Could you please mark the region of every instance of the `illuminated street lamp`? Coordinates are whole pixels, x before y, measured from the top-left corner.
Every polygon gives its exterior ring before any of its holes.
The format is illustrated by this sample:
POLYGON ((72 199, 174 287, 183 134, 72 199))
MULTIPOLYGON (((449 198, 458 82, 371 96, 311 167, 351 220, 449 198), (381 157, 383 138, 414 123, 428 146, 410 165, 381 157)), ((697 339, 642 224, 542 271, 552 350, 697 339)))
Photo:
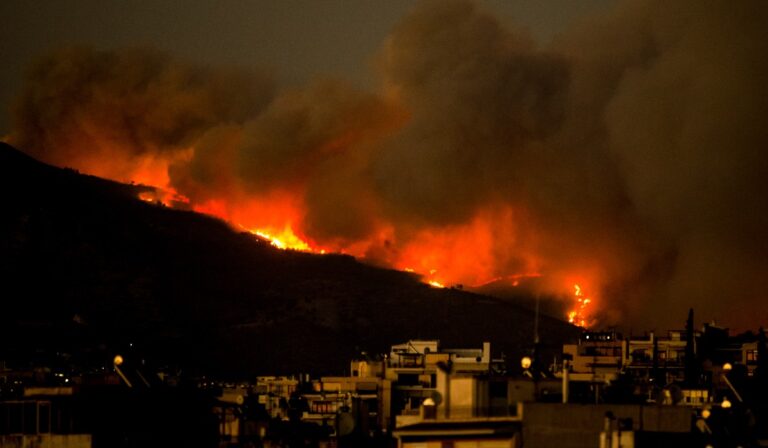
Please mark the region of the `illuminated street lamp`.
POLYGON ((531 367, 532 363, 532 359, 530 357, 526 356, 521 359, 521 367, 526 370, 527 370, 531 367))
POLYGON ((122 371, 119 366, 123 364, 124 360, 122 356, 118 354, 114 357, 113 362, 114 369, 123 380, 130 389, 134 386, 132 384, 122 371))
POLYGON ((721 404, 721 406, 723 409, 727 409, 731 408, 732 404, 727 398, 724 398, 721 404))
MULTIPOLYGON (((723 371, 721 374, 722 379, 733 393, 735 397, 739 402, 743 402, 742 397, 730 381, 726 373, 732 370, 733 366, 729 363, 725 363, 722 367, 723 371)), ((726 399, 724 398, 723 407, 726 407, 725 404, 726 399)), ((730 407, 730 402, 728 402, 728 407, 730 407)))

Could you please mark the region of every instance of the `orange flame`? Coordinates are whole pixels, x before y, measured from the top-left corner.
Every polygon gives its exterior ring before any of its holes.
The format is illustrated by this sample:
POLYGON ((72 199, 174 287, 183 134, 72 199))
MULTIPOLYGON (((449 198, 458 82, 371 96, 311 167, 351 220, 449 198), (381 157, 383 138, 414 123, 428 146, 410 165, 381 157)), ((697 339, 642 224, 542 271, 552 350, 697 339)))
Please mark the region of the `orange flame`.
POLYGON ((305 252, 311 252, 325 254, 327 250, 313 248, 306 242, 297 236, 293 231, 290 226, 286 226, 281 232, 271 232, 267 230, 251 229, 250 232, 269 241, 271 245, 279 249, 288 250, 293 250, 305 252))
MULTIPOLYGON (((275 191, 256 197, 235 191, 232 197, 219 196, 205 201, 192 203, 169 185, 167 170, 159 169, 158 165, 168 166, 168 161, 153 159, 134 164, 128 175, 138 183, 161 187, 151 191, 138 192, 140 200, 172 207, 181 203, 189 204, 193 210, 223 219, 268 241, 276 248, 324 254, 330 252, 345 253, 358 257, 365 257, 369 249, 384 241, 392 241, 397 249, 382 261, 396 268, 421 275, 423 282, 435 288, 464 284, 477 287, 498 281, 507 281, 515 288, 525 279, 540 277, 538 260, 529 256, 525 258, 524 273, 509 273, 499 262, 498 248, 515 246, 516 230, 515 215, 509 206, 489 207, 481 211, 468 223, 438 227, 424 227, 399 242, 392 224, 382 223, 377 234, 366 239, 334 245, 324 241, 322 246, 306 237, 302 231, 303 216, 302 189, 275 191)), ((568 322, 587 328, 590 323, 588 313, 593 299, 585 296, 580 284, 574 284, 576 305, 567 313, 568 322)), ((97 175, 119 177, 103 169, 87 169, 97 175)))
POLYGON ((433 269, 430 269, 428 274, 423 274, 414 269, 410 267, 405 267, 400 270, 407 272, 418 274, 422 278, 423 282, 433 287, 438 288, 444 288, 446 287, 444 283, 436 279, 435 276, 437 274, 437 270, 433 269))
MULTIPOLYGON (((508 275, 499 272, 494 252, 498 230, 492 223, 498 225, 499 217, 480 214, 468 224, 442 228, 428 228, 420 230, 416 237, 406 241, 389 262, 400 270, 420 275, 424 283, 436 288, 445 288, 448 284, 458 286, 463 282, 476 287, 499 281, 506 281, 515 288, 522 281, 543 276, 537 271, 508 275)), ((239 227, 268 241, 276 248, 324 254, 329 252, 346 253, 358 257, 365 256, 366 250, 375 242, 369 241, 359 241, 352 245, 322 247, 312 242, 294 229, 302 222, 301 204, 295 193, 283 191, 273 193, 257 199, 250 198, 239 202, 218 199, 192 205, 195 211, 215 216, 230 222, 240 222, 239 227)), ((589 317, 593 299, 586 296, 581 284, 574 283, 575 306, 567 313, 568 322, 585 328, 592 324, 589 317)), ((143 191, 137 195, 141 200, 173 206, 173 201, 190 202, 172 190, 156 189, 155 191, 143 191)), ((377 237, 383 240, 394 239, 392 229, 387 228, 377 237)), ((509 213, 501 215, 505 230, 513 228, 509 213)), ((529 264, 535 268, 535 260, 529 264)))
POLYGON ((579 284, 574 284, 574 295, 576 302, 575 308, 568 312, 568 322, 581 327, 586 328, 591 324, 588 321, 588 313, 591 302, 592 304, 592 299, 586 296, 579 284))

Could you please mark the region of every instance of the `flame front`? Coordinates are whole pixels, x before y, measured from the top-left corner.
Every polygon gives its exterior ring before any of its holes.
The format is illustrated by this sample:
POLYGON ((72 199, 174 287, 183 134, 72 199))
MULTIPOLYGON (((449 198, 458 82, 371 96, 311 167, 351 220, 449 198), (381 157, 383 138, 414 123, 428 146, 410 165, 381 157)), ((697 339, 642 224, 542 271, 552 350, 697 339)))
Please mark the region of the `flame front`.
MULTIPOLYGON (((416 237, 406 241, 388 262, 398 269, 419 275, 424 283, 436 288, 444 288, 448 285, 462 287, 465 283, 470 287, 477 287, 496 282, 504 282, 513 287, 519 287, 523 281, 544 277, 541 273, 534 271, 509 274, 499 270, 496 251, 500 223, 505 231, 512 232, 513 225, 509 211, 505 213, 481 213, 471 222, 465 225, 442 228, 424 228, 416 237)), ((322 246, 312 242, 294 229, 301 224, 301 202, 289 192, 280 192, 257 200, 253 199, 237 203, 223 200, 213 200, 191 207, 196 211, 215 216, 230 222, 239 222, 239 227, 266 240, 275 248, 323 254, 328 253, 344 253, 363 258, 376 241, 360 241, 348 246, 322 246)), ((590 317, 594 300, 586 295, 581 285, 576 282, 573 286, 574 305, 567 314, 568 322, 586 328, 595 322, 590 317)), ((185 198, 170 190, 157 189, 153 192, 142 191, 138 198, 148 202, 174 206, 171 201, 190 202, 185 198)), ((379 235, 380 240, 393 238, 393 233, 390 229, 379 235)), ((536 267, 536 262, 532 261, 530 265, 536 267)))
POLYGON ((290 227, 286 227, 279 233, 271 233, 268 231, 254 229, 250 232, 268 240, 269 240, 272 245, 280 249, 286 249, 310 252, 313 252, 312 248, 304 241, 295 235, 290 227))

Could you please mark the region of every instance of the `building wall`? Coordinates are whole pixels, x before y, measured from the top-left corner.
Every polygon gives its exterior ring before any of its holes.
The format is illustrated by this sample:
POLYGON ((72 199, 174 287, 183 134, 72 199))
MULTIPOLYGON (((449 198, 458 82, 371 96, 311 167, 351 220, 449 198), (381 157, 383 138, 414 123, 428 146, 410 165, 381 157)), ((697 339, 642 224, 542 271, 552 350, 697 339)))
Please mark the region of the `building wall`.
POLYGON ((12 435, 0 436, 0 447, 7 448, 91 448, 92 444, 91 435, 81 434, 71 434, 69 435, 12 435))
POLYGON ((450 404, 450 418, 472 417, 476 400, 475 393, 475 382, 474 378, 469 377, 467 378, 450 378, 449 382, 450 404))
POLYGON ((601 431, 604 429, 606 413, 610 412, 618 419, 631 418, 633 431, 642 431, 680 433, 687 433, 691 431, 692 415, 690 408, 675 406, 606 405, 555 404, 547 403, 525 403, 523 407, 523 445, 528 448, 551 447, 556 446, 560 448, 593 448, 598 445, 601 431))
POLYGON ((403 448, 443 448, 446 446, 450 446, 454 448, 514 448, 517 446, 515 438, 513 437, 508 439, 486 440, 457 440, 453 441, 441 440, 437 440, 413 442, 403 442, 401 446, 403 448))

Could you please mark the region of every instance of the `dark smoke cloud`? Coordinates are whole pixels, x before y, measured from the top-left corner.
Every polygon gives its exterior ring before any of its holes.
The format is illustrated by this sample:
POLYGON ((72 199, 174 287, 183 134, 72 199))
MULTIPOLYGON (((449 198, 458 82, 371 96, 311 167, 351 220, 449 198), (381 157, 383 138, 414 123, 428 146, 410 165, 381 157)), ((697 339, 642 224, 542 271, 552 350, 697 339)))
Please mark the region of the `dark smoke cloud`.
POLYGON ((370 184, 365 175, 372 143, 400 121, 397 110, 379 96, 358 90, 340 80, 317 80, 303 89, 286 90, 278 94, 264 110, 241 125, 217 127, 209 131, 196 143, 194 158, 173 167, 171 172, 174 185, 194 200, 239 196, 245 198, 283 190, 298 191, 303 199, 305 232, 316 241, 337 241, 341 243, 366 237, 374 230, 375 207, 370 184))
POLYGON ((706 316, 727 315, 732 322, 765 322, 767 314, 754 315, 754 310, 763 310, 768 284, 768 248, 766 194, 768 190, 768 128, 764 125, 768 114, 768 20, 768 3, 756 1, 731 4, 726 2, 678 3, 662 8, 649 8, 643 20, 644 34, 634 39, 650 41, 653 45, 642 64, 627 67, 605 109, 610 153, 616 157, 629 194, 643 222, 654 231, 657 238, 675 247, 677 258, 668 282, 662 286, 657 301, 678 313, 692 303, 706 316))
MULTIPOLYGON (((655 1, 626 2, 612 14, 588 20, 562 36, 551 48, 538 49, 519 31, 509 31, 469 2, 424 3, 396 29, 385 48, 382 66, 388 86, 400 96, 414 116, 377 161, 377 179, 396 216, 442 222, 467 219, 478 208, 497 199, 528 211, 539 234, 532 251, 544 259, 542 268, 549 273, 579 269, 594 269, 612 303, 613 316, 652 326, 659 309, 680 317, 692 305, 707 319, 727 315, 733 325, 756 321, 750 310, 760 309, 768 286, 766 236, 768 170, 766 114, 768 110, 768 3, 678 2, 671 8, 655 1)), ((529 251, 517 243, 505 247, 512 251, 529 251)))
POLYGON ((302 90, 286 92, 278 96, 262 114, 246 124, 244 131, 245 137, 239 155, 238 165, 241 176, 253 192, 265 191, 281 183, 294 185, 315 174, 328 160, 354 150, 356 146, 376 132, 389 121, 391 114, 382 100, 373 94, 358 91, 341 82, 326 80, 315 83, 302 90))
POLYGON ((494 18, 478 11, 474 4, 463 2, 425 2, 396 28, 385 47, 381 64, 387 86, 396 93, 412 114, 410 122, 388 145, 377 161, 377 178, 384 194, 404 215, 442 223, 464 221, 495 192, 501 193, 504 200, 516 200, 524 182, 521 175, 543 149, 540 144, 561 126, 568 70, 563 58, 537 50, 527 36, 505 30, 494 18))
POLYGON ((388 88, 396 92, 412 113, 411 121, 387 145, 375 162, 376 178, 392 215, 402 220, 446 223, 465 222, 484 208, 507 205, 518 211, 512 228, 495 228, 499 243, 505 241, 504 233, 516 232, 519 236, 498 247, 496 276, 510 270, 543 271, 560 281, 576 266, 594 280, 613 279, 624 282, 637 266, 625 268, 628 255, 617 253, 622 249, 643 261, 645 254, 638 255, 637 236, 643 231, 637 228, 615 164, 599 138, 595 122, 583 120, 581 110, 576 110, 572 81, 575 77, 573 64, 563 53, 536 47, 522 31, 508 31, 472 3, 460 2, 425 3, 395 30, 384 50, 382 66, 388 88))
POLYGON ((127 160, 133 156, 164 155, 185 149, 210 127, 223 123, 241 123, 264 107, 273 94, 272 84, 267 76, 239 70, 212 69, 175 61, 163 53, 149 49, 129 49, 118 51, 98 51, 83 47, 71 47, 55 51, 43 57, 29 70, 26 85, 18 100, 14 115, 13 142, 26 151, 46 161, 66 165, 84 157, 105 162, 116 154, 127 160))
POLYGON ((309 238, 343 247, 370 239, 369 257, 385 262, 396 258, 403 245, 446 229, 462 228, 482 220, 494 240, 490 254, 476 261, 494 275, 538 271, 545 287, 562 293, 563 282, 576 272, 592 281, 591 287, 602 300, 601 322, 662 329, 682 323, 688 306, 696 308, 700 319, 719 318, 734 326, 753 326, 768 321, 764 305, 768 282, 768 153, 768 58, 768 2, 627 1, 610 13, 583 21, 542 49, 523 31, 505 25, 471 1, 424 1, 392 31, 377 60, 383 87, 377 92, 364 92, 337 80, 316 80, 299 89, 278 90, 262 75, 195 67, 148 50, 108 51, 69 49, 49 55, 31 70, 27 88, 20 97, 13 138, 22 149, 55 163, 68 165, 90 151, 134 157, 172 155, 171 185, 197 202, 226 197, 232 203, 290 188, 298 194, 303 205, 302 230, 309 238))

